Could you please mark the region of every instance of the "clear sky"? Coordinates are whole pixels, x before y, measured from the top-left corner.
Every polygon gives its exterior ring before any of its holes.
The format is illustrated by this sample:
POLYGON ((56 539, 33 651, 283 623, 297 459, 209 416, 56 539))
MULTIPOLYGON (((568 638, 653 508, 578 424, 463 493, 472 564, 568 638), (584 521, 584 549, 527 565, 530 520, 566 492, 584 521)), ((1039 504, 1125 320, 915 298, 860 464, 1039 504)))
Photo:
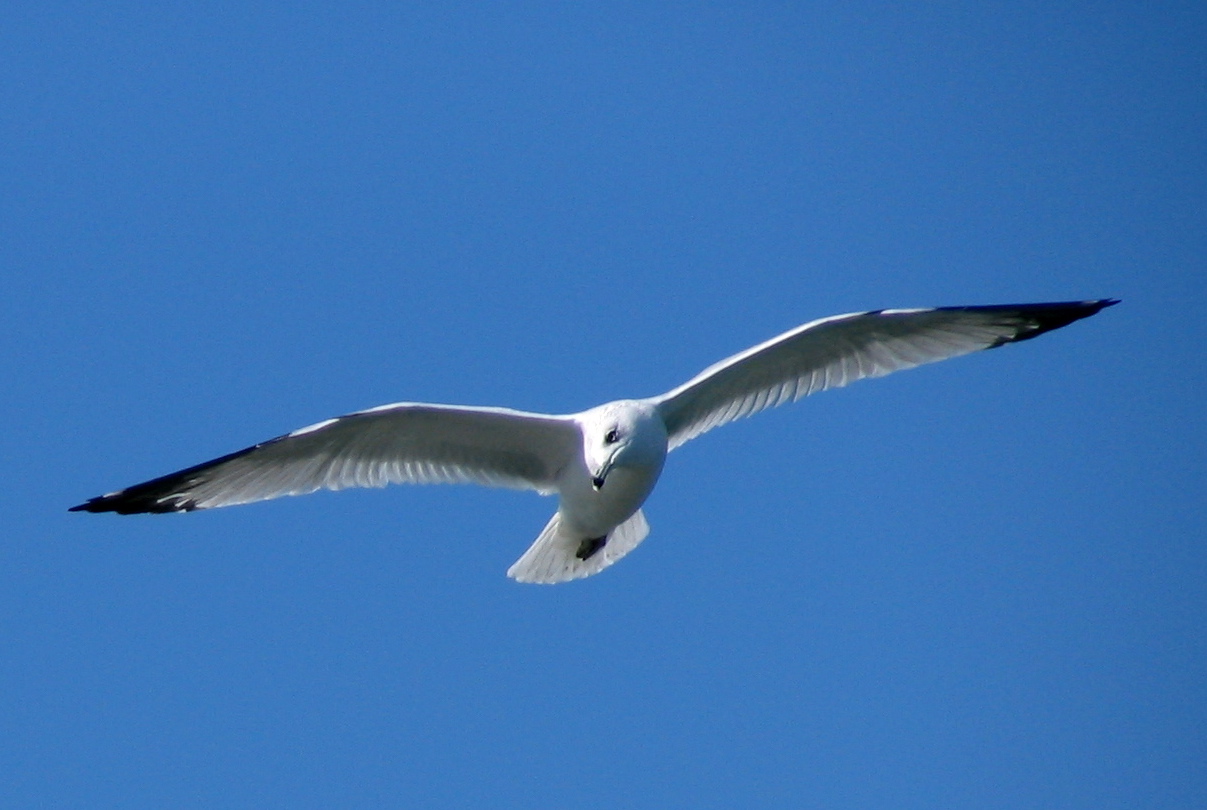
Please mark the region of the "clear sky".
POLYGON ((1200 3, 375 3, 49 3, 0 8, 0 451, 5 473, 0 570, 0 806, 53 808, 380 807, 1186 808, 1207 806, 1207 361, 1207 9, 1200 3), (405 399, 563 412, 667 390, 714 361, 818 316, 875 308, 1106 298, 1123 304, 1041 339, 830 392, 716 431, 673 453, 646 511, 653 533, 637 551, 598 577, 557 587, 520 586, 504 577, 556 505, 534 494, 466 487, 409 487, 325 494, 181 516, 68 515, 67 506, 344 412, 405 399))

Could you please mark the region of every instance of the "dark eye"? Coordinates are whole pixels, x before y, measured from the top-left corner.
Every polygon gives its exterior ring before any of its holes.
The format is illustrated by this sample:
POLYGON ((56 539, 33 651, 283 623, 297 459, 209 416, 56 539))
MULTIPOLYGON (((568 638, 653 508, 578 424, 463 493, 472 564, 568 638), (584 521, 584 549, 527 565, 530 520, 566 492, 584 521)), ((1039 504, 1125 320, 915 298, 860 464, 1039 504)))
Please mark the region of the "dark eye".
POLYGON ((619 437, 618 432, 614 427, 606 433, 604 439, 607 444, 612 444, 617 442, 619 437))

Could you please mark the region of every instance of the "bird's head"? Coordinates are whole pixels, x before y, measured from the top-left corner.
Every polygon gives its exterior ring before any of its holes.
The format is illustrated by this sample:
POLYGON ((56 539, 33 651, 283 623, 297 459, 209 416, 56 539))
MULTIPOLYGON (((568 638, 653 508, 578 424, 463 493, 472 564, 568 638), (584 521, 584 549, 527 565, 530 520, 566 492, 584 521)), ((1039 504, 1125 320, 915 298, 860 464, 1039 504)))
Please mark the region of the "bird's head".
POLYGON ((602 489, 610 473, 619 468, 632 467, 660 470, 667 451, 667 434, 663 421, 651 405, 640 401, 625 400, 606 404, 585 413, 581 418, 584 446, 584 459, 595 490, 602 489))

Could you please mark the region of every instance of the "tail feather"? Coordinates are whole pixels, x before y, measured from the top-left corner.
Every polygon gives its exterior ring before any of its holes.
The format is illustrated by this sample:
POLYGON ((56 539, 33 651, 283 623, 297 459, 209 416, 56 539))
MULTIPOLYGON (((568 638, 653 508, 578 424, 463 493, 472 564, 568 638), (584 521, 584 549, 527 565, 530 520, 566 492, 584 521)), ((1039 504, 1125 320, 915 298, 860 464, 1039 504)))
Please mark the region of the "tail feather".
POLYGON ((560 513, 555 513, 533 544, 507 571, 508 576, 520 582, 551 584, 589 576, 598 573, 631 551, 648 535, 649 525, 639 509, 634 515, 611 531, 602 547, 583 558, 584 542, 591 539, 569 531, 562 526, 560 513))

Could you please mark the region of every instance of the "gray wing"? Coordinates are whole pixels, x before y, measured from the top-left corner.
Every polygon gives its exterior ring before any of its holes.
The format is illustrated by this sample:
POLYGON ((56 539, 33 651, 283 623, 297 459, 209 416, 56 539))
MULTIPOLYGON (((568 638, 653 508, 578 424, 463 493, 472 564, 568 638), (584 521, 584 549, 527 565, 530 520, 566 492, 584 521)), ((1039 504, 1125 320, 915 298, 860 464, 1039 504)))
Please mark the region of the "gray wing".
POLYGON ((709 367, 684 385, 654 399, 665 422, 672 449, 717 426, 820 391, 847 385, 852 382, 1034 337, 1096 313, 1118 300, 1107 299, 1092 301, 1035 304, 887 310, 841 315, 817 320, 797 328, 709 367))
POLYGON ((558 472, 581 448, 580 431, 572 418, 525 413, 501 408, 476 408, 400 402, 331 419, 190 468, 92 499, 70 511, 133 513, 183 511, 231 505, 312 492, 323 488, 380 487, 390 483, 471 483, 554 492, 558 472))

